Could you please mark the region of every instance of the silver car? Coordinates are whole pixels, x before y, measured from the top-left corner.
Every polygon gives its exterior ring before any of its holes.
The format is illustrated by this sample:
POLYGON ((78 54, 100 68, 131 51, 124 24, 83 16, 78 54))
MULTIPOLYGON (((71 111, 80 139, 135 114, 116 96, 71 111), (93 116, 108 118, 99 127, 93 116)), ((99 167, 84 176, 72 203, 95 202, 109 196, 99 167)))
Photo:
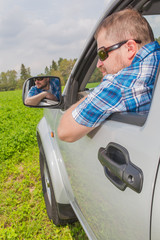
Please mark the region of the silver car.
MULTIPOLYGON (((89 239, 110 240, 160 240, 160 229, 159 225, 160 221, 160 80, 158 75, 157 78, 150 110, 148 114, 128 113, 117 113, 112 115, 100 126, 81 139, 73 143, 67 143, 60 140, 57 135, 57 129, 59 121, 65 110, 86 94, 94 89, 87 86, 96 68, 97 58, 96 52, 97 48, 94 36, 95 28, 92 35, 80 57, 77 61, 68 80, 63 92, 60 97, 60 101, 49 101, 45 100, 41 101, 37 107, 44 107, 44 115, 37 127, 37 138, 39 146, 40 158, 40 166, 43 190, 48 216, 57 225, 69 223, 79 220, 89 239)), ((146 17, 150 24, 157 39, 160 37, 160 0, 112 0, 109 4, 102 19, 115 11, 121 10, 128 7, 132 7, 138 9, 146 17)), ((25 81, 23 92, 23 99, 24 103, 29 89, 34 83, 34 77, 25 81)), ((50 80, 55 77, 48 76, 50 80)))

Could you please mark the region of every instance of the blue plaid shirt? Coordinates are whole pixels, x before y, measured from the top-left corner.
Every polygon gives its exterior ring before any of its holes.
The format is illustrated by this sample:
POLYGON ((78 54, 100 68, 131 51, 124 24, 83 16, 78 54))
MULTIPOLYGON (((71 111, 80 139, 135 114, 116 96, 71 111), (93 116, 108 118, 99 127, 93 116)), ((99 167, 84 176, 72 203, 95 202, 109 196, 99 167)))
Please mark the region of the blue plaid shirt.
MULTIPOLYGON (((60 87, 59 79, 54 77, 55 78, 51 78, 50 83, 51 88, 51 92, 55 97, 56 95, 56 97, 59 102, 60 98, 60 90, 61 92, 60 87)), ((40 89, 35 86, 32 86, 28 94, 28 97, 31 97, 36 95, 44 91, 45 91, 47 90, 40 89)))
POLYGON ((115 112, 122 112, 126 111, 139 112, 148 112, 149 110, 152 96, 152 92, 155 80, 160 59, 160 45, 156 41, 148 44, 142 47, 138 52, 132 62, 130 66, 123 69, 116 74, 109 74, 104 77, 102 83, 98 86, 88 95, 86 99, 75 108, 72 113, 73 118, 80 124, 89 127, 95 127, 99 125, 110 115, 115 112))

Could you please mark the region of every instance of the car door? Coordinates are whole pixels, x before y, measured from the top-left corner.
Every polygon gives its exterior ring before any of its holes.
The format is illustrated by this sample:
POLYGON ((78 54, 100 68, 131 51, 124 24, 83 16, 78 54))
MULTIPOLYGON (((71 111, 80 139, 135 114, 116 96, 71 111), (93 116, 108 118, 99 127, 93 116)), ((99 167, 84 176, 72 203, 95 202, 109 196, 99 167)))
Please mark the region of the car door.
MULTIPOLYGON (((99 127, 79 140, 73 143, 66 143, 58 139, 57 134, 55 134, 60 156, 60 161, 64 163, 65 169, 67 173, 62 176, 71 204, 86 232, 90 238, 102 239, 113 239, 126 240, 130 239, 143 240, 150 239, 151 213, 152 207, 153 193, 159 161, 160 151, 160 138, 159 134, 160 130, 160 108, 159 104, 160 100, 160 78, 157 81, 151 106, 148 116, 132 116, 128 114, 126 117, 121 115, 108 119, 99 127)), ((75 67, 71 75, 64 92, 64 99, 67 103, 67 108, 90 89, 85 88, 87 81, 91 76, 96 63, 96 47, 93 38, 88 44, 79 61, 75 67)), ((60 110, 57 114, 55 129, 57 129, 60 118, 66 110, 60 110)), ((153 18, 150 19, 154 22, 153 18)))
MULTIPOLYGON (((156 173, 159 161, 160 149, 159 128, 160 113, 155 111, 153 104, 146 122, 142 127, 114 121, 106 121, 99 129, 94 131, 75 143, 69 143, 59 142, 60 150, 65 164, 72 188, 74 196, 70 195, 70 199, 74 199, 75 203, 83 215, 92 230, 98 239, 145 239, 143 240, 149 239, 150 229, 150 219, 152 200, 152 196, 156 173), (120 150, 122 147, 122 154, 124 147, 128 154, 130 161, 138 168, 142 170, 137 173, 142 173, 140 177, 142 181, 142 189, 140 193, 133 190, 132 188, 128 187, 122 191, 118 188, 106 177, 105 172, 106 170, 99 161, 98 154, 100 147, 106 148, 110 142, 117 151, 117 143, 120 150)), ((160 90, 159 82, 158 84, 153 103, 160 101, 157 91, 160 90)), ((132 182, 136 176, 131 172, 128 178, 132 182)), ((116 163, 120 165, 119 159, 116 159, 116 163)), ((120 185, 122 184, 115 180, 114 182, 120 185)), ((114 170, 112 179, 114 180, 114 170)))

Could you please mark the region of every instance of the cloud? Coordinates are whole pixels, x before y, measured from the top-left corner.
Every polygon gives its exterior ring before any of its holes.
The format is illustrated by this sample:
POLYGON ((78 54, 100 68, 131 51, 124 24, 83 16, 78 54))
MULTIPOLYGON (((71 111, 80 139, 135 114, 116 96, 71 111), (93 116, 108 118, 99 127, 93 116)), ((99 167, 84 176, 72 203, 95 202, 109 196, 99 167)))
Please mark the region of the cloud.
POLYGON ((53 59, 57 61, 60 57, 65 58, 77 58, 79 55, 97 20, 99 15, 104 9, 104 5, 100 3, 102 0, 96 0, 92 2, 89 0, 83 0, 76 2, 73 0, 64 1, 66 0, 14 0, 14 6, 12 0, 0 0, 0 55, 1 53, 0 62, 0 72, 12 69, 19 71, 22 62, 26 67, 30 67, 33 75, 44 71, 45 67, 50 65, 53 59))

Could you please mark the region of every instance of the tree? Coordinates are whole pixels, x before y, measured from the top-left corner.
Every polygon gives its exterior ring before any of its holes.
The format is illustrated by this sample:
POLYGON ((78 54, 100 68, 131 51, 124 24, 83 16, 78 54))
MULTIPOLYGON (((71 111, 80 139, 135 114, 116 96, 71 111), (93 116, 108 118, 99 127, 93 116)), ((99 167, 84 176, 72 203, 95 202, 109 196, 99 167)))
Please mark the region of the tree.
POLYGON ((20 75, 20 79, 19 79, 17 84, 18 88, 22 88, 23 84, 25 80, 31 77, 30 68, 26 68, 24 64, 21 64, 20 75))
POLYGON ((89 81, 90 82, 100 82, 102 80, 103 76, 101 72, 98 68, 96 68, 93 73, 89 81))
POLYGON ((17 72, 14 70, 9 70, 6 72, 2 72, 0 75, 0 91, 15 90, 17 85, 17 72))
POLYGON ((60 66, 61 62, 63 59, 64 58, 59 58, 58 62, 58 66, 60 66))
POLYGON ((30 68, 26 68, 23 63, 22 65, 21 63, 20 77, 21 80, 23 80, 23 83, 27 78, 31 77, 30 68))
POLYGON ((50 66, 50 70, 52 70, 52 69, 56 71, 58 67, 56 62, 53 60, 52 61, 52 65, 50 66))
POLYGON ((60 58, 58 62, 59 63, 58 68, 58 69, 61 73, 63 77, 65 84, 67 80, 76 61, 76 59, 72 60, 71 59, 69 60, 60 58))
POLYGON ((45 71, 45 75, 50 75, 50 71, 48 67, 46 65, 45 71))
POLYGON ((53 69, 52 68, 50 75, 53 76, 59 77, 61 82, 61 85, 64 86, 65 84, 63 77, 60 71, 57 70, 57 71, 53 69))
POLYGON ((52 63, 50 67, 48 68, 46 65, 45 70, 45 75, 50 75, 59 77, 61 80, 61 84, 64 85, 65 85, 66 82, 76 61, 76 59, 72 60, 71 59, 69 60, 61 58, 59 58, 58 63, 58 64, 53 60, 52 59, 52 63))

